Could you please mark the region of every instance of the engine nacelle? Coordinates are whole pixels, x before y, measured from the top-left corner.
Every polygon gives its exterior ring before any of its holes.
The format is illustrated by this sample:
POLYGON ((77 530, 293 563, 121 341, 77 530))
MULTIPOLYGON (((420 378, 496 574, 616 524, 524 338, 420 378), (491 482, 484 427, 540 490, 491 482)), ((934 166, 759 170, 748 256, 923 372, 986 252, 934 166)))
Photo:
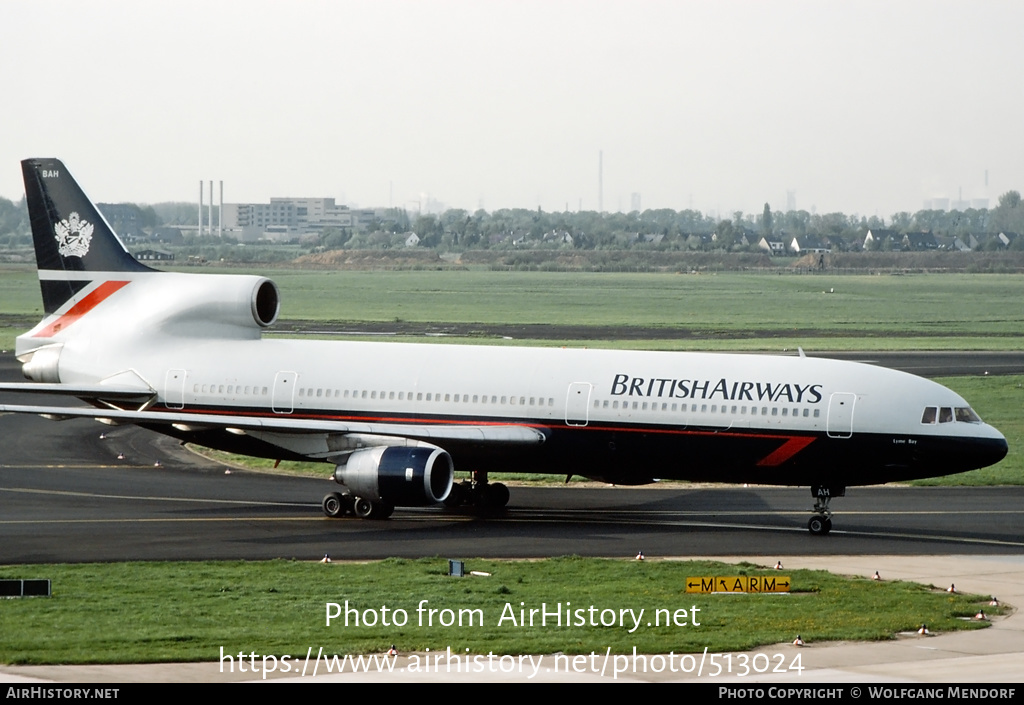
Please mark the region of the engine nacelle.
POLYGON ((151 312, 150 317, 160 326, 175 329, 181 325, 185 334, 201 334, 207 325, 221 335, 224 327, 233 327, 258 331, 271 325, 276 321, 280 307, 280 293, 274 282, 262 277, 239 275, 201 275, 179 274, 174 278, 154 280, 154 284, 175 289, 166 293, 163 306, 150 302, 151 312))
POLYGON ((374 501, 382 501, 395 506, 420 506, 443 502, 453 487, 454 469, 450 455, 440 448, 429 446, 416 447, 390 446, 372 448, 353 452, 349 457, 346 464, 336 468, 335 480, 349 488, 354 495, 374 501))
POLYGON ((23 375, 28 379, 42 383, 60 383, 59 368, 59 359, 63 345, 55 344, 39 348, 20 358, 23 363, 23 375))

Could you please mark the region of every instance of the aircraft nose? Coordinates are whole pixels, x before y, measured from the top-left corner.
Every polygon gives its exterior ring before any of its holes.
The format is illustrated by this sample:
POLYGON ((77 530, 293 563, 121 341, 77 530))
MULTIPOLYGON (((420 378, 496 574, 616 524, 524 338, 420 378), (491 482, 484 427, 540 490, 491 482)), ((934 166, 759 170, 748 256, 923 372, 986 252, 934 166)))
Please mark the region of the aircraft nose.
POLYGON ((987 426, 988 435, 974 440, 971 452, 974 457, 975 468, 981 468, 996 464, 1005 458, 1008 452, 1008 444, 1004 436, 994 427, 987 426))
POLYGON ((990 457, 987 464, 990 465, 997 463, 1003 459, 1008 454, 1008 444, 1005 438, 1000 433, 996 432, 997 437, 987 440, 984 450, 990 457))
POLYGON ((951 472, 961 472, 988 467, 1001 461, 1008 454, 1008 444, 1005 438, 996 429, 989 427, 987 434, 967 439, 960 438, 953 444, 942 449, 941 458, 937 457, 932 460, 937 463, 946 463, 948 467, 957 468, 951 472))

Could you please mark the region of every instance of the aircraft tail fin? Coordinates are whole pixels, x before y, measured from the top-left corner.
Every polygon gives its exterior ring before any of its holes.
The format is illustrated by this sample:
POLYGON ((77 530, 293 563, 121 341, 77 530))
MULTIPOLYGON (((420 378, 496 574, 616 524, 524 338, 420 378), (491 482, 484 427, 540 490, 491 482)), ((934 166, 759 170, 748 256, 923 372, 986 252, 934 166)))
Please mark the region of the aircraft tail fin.
POLYGON ((52 315, 92 284, 124 274, 156 271, 137 261, 127 250, 103 216, 87 196, 59 159, 24 159, 22 166, 29 214, 45 312, 52 315))

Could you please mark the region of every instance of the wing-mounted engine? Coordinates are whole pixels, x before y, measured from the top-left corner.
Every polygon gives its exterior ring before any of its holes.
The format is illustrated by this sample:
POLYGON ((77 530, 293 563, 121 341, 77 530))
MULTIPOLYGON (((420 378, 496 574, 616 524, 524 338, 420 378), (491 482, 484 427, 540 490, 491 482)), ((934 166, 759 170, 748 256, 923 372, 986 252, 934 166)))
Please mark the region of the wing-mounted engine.
MULTIPOLYGON (((415 447, 396 446, 378 447, 356 451, 349 455, 346 464, 336 467, 335 480, 349 488, 355 497, 392 506, 422 506, 443 502, 448 496, 453 485, 454 467, 450 455, 440 448, 423 445, 415 447)), ((356 513, 360 513, 357 504, 356 513)))

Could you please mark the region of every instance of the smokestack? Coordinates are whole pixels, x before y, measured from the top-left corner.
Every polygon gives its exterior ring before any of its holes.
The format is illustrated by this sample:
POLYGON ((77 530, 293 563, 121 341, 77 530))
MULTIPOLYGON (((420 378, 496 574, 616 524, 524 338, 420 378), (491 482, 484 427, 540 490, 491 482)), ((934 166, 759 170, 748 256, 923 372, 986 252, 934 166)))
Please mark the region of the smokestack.
POLYGON ((223 181, 219 180, 219 199, 218 222, 218 237, 223 237, 223 181))
POLYGON ((199 190, 198 223, 198 236, 202 238, 203 232, 203 181, 199 180, 199 190))
POLYGON ((213 188, 213 182, 211 179, 209 182, 209 219, 208 217, 209 231, 211 236, 213 232, 213 188))

